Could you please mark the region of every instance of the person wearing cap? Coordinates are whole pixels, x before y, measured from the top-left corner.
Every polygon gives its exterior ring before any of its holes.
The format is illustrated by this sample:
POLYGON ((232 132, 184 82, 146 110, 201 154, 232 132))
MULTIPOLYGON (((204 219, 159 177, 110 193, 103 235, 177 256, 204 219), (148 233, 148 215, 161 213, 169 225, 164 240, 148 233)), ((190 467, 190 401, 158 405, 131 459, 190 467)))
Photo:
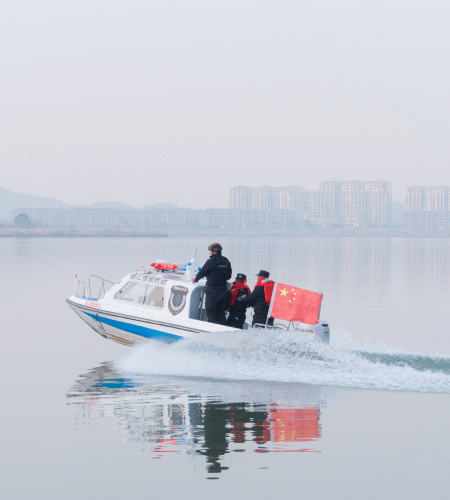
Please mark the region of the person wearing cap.
POLYGON ((273 318, 269 318, 268 322, 267 317, 271 300, 274 287, 274 282, 269 279, 270 273, 261 269, 257 275, 258 280, 251 294, 246 296, 239 300, 248 306, 253 307, 254 311, 252 326, 256 324, 261 325, 266 325, 266 320, 268 325, 273 325, 273 318))
POLYGON ((206 277, 206 297, 205 306, 208 322, 224 325, 226 325, 226 318, 225 313, 227 306, 228 297, 227 280, 231 278, 232 274, 231 264, 227 258, 222 255, 222 246, 218 243, 213 243, 208 248, 210 257, 197 274, 193 281, 195 283, 206 277))
POLYGON ((247 285, 247 279, 246 274, 238 273, 230 289, 229 294, 231 295, 228 309, 230 313, 226 325, 232 327, 242 329, 246 318, 246 313, 247 305, 238 298, 251 294, 251 290, 247 285))

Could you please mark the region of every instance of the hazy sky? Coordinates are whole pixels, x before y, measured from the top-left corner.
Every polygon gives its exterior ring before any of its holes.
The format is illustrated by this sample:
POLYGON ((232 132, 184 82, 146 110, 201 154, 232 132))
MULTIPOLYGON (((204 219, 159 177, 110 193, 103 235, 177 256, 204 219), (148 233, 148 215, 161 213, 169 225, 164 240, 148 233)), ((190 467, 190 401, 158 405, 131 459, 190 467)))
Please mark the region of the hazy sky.
POLYGON ((450 2, 402 0, 220 1, 129 1, 8 1, 0 2, 0 169, 0 186, 19 192, 57 198, 77 205, 102 200, 119 200, 136 206, 165 200, 196 208, 226 206, 231 185, 300 185, 312 189, 332 175, 342 180, 383 178, 393 182, 394 199, 402 200, 404 187, 414 184, 450 184, 450 98, 450 2))

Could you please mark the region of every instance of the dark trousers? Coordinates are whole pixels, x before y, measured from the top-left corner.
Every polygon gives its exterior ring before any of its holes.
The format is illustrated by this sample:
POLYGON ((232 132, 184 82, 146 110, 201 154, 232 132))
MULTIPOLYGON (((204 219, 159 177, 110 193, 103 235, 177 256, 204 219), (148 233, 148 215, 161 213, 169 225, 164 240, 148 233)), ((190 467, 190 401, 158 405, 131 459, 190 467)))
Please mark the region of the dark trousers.
POLYGON ((227 307, 228 297, 227 289, 226 285, 208 285, 206 291, 206 297, 205 306, 207 317, 208 322, 214 323, 222 325, 226 325, 226 319, 225 312, 227 307))
POLYGON ((243 326, 245 322, 246 317, 245 313, 240 315, 241 316, 237 316, 232 312, 231 311, 227 321, 227 326, 235 328, 243 329, 243 326))
MULTIPOLYGON (((259 324, 265 325, 266 324, 268 311, 266 312, 254 312, 252 324, 253 327, 256 323, 259 324)), ((270 317, 267 323, 269 326, 273 326, 274 318, 270 317)))

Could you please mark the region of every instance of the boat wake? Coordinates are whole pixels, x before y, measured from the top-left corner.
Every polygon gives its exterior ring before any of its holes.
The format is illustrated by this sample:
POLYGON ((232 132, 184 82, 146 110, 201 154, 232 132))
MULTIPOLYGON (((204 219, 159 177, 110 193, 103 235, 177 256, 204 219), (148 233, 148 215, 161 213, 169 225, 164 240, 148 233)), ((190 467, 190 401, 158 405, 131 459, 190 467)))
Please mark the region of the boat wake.
POLYGON ((116 360, 114 366, 118 372, 139 375, 157 375, 202 378, 221 380, 251 380, 371 389, 443 393, 450 393, 450 357, 430 356, 408 353, 388 347, 376 347, 370 344, 357 342, 347 335, 334 332, 332 344, 326 345, 291 332, 267 332, 249 330, 241 332, 228 334, 210 333, 183 340, 166 348, 150 342, 135 348, 128 354, 116 360))

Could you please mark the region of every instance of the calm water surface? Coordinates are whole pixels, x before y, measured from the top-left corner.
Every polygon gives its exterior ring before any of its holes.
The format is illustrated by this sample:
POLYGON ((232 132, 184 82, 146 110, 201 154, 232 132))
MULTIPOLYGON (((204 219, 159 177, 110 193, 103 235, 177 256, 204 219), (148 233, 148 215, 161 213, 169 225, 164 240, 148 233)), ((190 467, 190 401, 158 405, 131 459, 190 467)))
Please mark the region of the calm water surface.
POLYGON ((162 349, 150 343, 134 350, 103 339, 80 320, 63 300, 72 292, 74 274, 98 274, 115 282, 144 263, 160 258, 182 262, 210 243, 209 237, 160 239, 0 239, 2 330, 1 370, 4 383, 0 418, 2 499, 186 498, 280 498, 449 499, 450 329, 450 241, 444 239, 318 238, 241 237, 220 239, 234 271, 252 276, 260 269, 269 269, 272 278, 324 293, 322 317, 330 323, 332 333, 329 347, 298 337, 249 331, 231 335, 207 335, 162 349))

